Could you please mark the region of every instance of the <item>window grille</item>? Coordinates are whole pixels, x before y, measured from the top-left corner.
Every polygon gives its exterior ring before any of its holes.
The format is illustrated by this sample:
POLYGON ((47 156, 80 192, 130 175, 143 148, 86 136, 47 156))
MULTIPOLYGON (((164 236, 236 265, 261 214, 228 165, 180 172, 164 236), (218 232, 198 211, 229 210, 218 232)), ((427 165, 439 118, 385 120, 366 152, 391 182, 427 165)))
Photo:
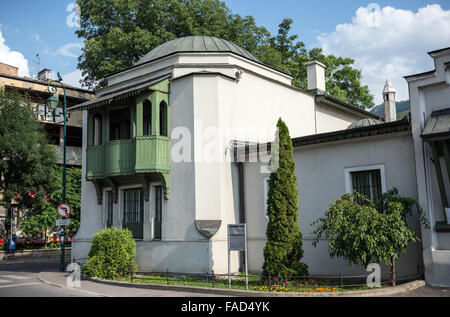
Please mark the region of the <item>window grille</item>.
MULTIPOLYGON (((380 170, 375 170, 351 172, 352 184, 352 189, 360 194, 364 195, 373 202, 380 198, 382 193, 381 182, 381 177, 380 170)), ((360 199, 357 199, 358 202, 361 203, 360 199)))
POLYGON ((124 202, 123 209, 124 207, 123 218, 123 227, 131 230, 135 238, 143 238, 143 192, 141 188, 137 189, 128 189, 124 190, 124 202))

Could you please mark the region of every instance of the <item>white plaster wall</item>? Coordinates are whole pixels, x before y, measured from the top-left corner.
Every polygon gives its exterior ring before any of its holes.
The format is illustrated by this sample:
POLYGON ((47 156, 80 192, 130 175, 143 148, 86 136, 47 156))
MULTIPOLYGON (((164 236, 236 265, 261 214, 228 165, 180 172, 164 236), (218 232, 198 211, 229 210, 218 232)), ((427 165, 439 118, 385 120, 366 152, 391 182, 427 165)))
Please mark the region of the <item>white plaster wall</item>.
MULTIPOLYGON (((344 169, 350 167, 384 164, 387 190, 395 187, 399 188, 400 195, 417 198, 414 166, 412 137, 406 133, 399 135, 385 135, 338 143, 325 143, 320 145, 295 148, 294 159, 296 166, 297 184, 299 191, 299 225, 303 235, 304 261, 309 267, 309 273, 313 275, 336 274, 365 274, 364 268, 356 266, 349 270, 345 260, 339 259, 330 259, 328 252, 328 242, 322 239, 315 249, 312 245, 313 239, 311 222, 323 216, 330 203, 344 194, 346 190, 344 169)), ((249 228, 249 264, 252 271, 258 272, 262 271, 263 257, 263 250, 266 240, 265 233, 268 220, 264 216, 264 193, 263 176, 259 172, 259 163, 245 163, 245 195, 247 216, 249 228)), ((409 275, 417 272, 417 264, 421 263, 420 245, 410 245, 408 253, 402 256, 398 264, 399 275, 409 275)), ((420 230, 416 219, 410 219, 410 224, 416 231, 420 230)), ((383 266, 382 271, 385 278, 388 274, 389 269, 383 266)))
POLYGON ((355 122, 361 119, 361 117, 326 105, 320 104, 316 104, 316 111, 316 133, 323 133, 347 129, 351 123, 355 122))
MULTIPOLYGON (((233 186, 232 167, 230 161, 230 153, 226 150, 232 140, 256 142, 265 142, 272 141, 275 135, 277 121, 280 117, 288 124, 292 136, 302 136, 316 133, 314 96, 276 83, 244 71, 240 81, 236 82, 220 75, 212 74, 193 75, 193 107, 194 117, 195 205, 195 220, 221 220, 222 224, 219 230, 212 238, 213 267, 215 272, 227 272, 227 225, 236 223, 236 212, 235 203, 238 198, 233 190, 233 186)), ((322 125, 324 129, 330 130, 345 127, 358 117, 337 111, 327 110, 328 106, 322 106, 322 124, 326 118, 329 122, 329 126, 322 125), (333 114, 339 117, 333 122, 333 114)), ((234 253, 232 263, 232 272, 238 269, 237 253, 234 253)))
POLYGON ((72 241, 72 262, 83 263, 86 261, 88 253, 90 249, 91 243, 90 241, 95 233, 103 228, 103 218, 102 205, 98 205, 96 191, 94 185, 90 182, 86 181, 85 174, 86 176, 86 156, 87 134, 87 126, 88 122, 87 117, 87 111, 83 111, 83 125, 82 168, 81 200, 80 226, 72 241))

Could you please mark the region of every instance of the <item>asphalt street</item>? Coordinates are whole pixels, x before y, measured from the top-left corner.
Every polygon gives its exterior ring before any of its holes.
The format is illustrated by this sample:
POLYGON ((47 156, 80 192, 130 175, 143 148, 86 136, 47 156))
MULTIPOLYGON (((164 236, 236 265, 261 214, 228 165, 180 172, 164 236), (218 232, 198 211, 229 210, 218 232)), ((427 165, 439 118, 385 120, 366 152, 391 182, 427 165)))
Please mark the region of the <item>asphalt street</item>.
POLYGON ((48 261, 29 263, 20 262, 16 263, 0 263, 0 297, 78 297, 82 296, 84 297, 99 296, 94 294, 85 292, 75 289, 65 289, 46 284, 38 280, 37 274, 41 272, 58 270, 59 260, 48 261))
POLYGON ((220 296, 211 294, 175 291, 163 290, 157 290, 137 288, 129 288, 102 284, 94 282, 82 280, 80 288, 68 288, 66 282, 66 278, 63 273, 59 273, 59 259, 30 262, 23 261, 23 262, 10 263, 0 262, 0 297, 104 297, 222 297, 220 296))

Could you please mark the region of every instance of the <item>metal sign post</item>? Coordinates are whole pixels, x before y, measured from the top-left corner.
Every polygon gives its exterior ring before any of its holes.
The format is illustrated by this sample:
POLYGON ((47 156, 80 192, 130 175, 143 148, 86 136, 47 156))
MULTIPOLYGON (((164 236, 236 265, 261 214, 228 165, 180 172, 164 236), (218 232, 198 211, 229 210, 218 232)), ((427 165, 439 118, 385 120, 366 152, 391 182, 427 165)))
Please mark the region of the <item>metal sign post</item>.
POLYGON ((70 224, 70 219, 66 219, 70 214, 72 210, 70 206, 66 203, 63 203, 59 205, 57 209, 57 213, 64 219, 59 219, 59 225, 61 225, 62 229, 62 231, 60 237, 61 250, 60 267, 60 271, 63 272, 65 271, 65 250, 64 246, 65 226, 69 224, 70 224))
POLYGON ((228 227, 228 280, 229 288, 231 288, 230 260, 231 251, 245 251, 245 278, 246 290, 248 290, 248 272, 247 239, 247 235, 246 224, 229 224, 228 227))

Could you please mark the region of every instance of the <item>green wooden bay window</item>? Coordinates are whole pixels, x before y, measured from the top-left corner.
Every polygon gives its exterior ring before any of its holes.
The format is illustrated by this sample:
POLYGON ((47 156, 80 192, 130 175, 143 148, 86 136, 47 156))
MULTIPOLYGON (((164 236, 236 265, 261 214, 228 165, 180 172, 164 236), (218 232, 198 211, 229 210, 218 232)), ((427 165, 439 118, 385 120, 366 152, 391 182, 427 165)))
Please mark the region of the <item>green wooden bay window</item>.
MULTIPOLYGON (((97 193, 98 202, 101 203, 102 190, 105 186, 105 179, 108 178, 120 184, 123 177, 128 177, 127 182, 135 175, 138 180, 152 178, 162 182, 164 198, 168 199, 170 164, 170 144, 169 133, 170 129, 169 78, 164 80, 114 94, 110 97, 103 97, 81 104, 78 110, 88 110, 88 142, 86 152, 86 178, 94 183, 97 193)), ((149 195, 145 192, 144 199, 149 195)))

